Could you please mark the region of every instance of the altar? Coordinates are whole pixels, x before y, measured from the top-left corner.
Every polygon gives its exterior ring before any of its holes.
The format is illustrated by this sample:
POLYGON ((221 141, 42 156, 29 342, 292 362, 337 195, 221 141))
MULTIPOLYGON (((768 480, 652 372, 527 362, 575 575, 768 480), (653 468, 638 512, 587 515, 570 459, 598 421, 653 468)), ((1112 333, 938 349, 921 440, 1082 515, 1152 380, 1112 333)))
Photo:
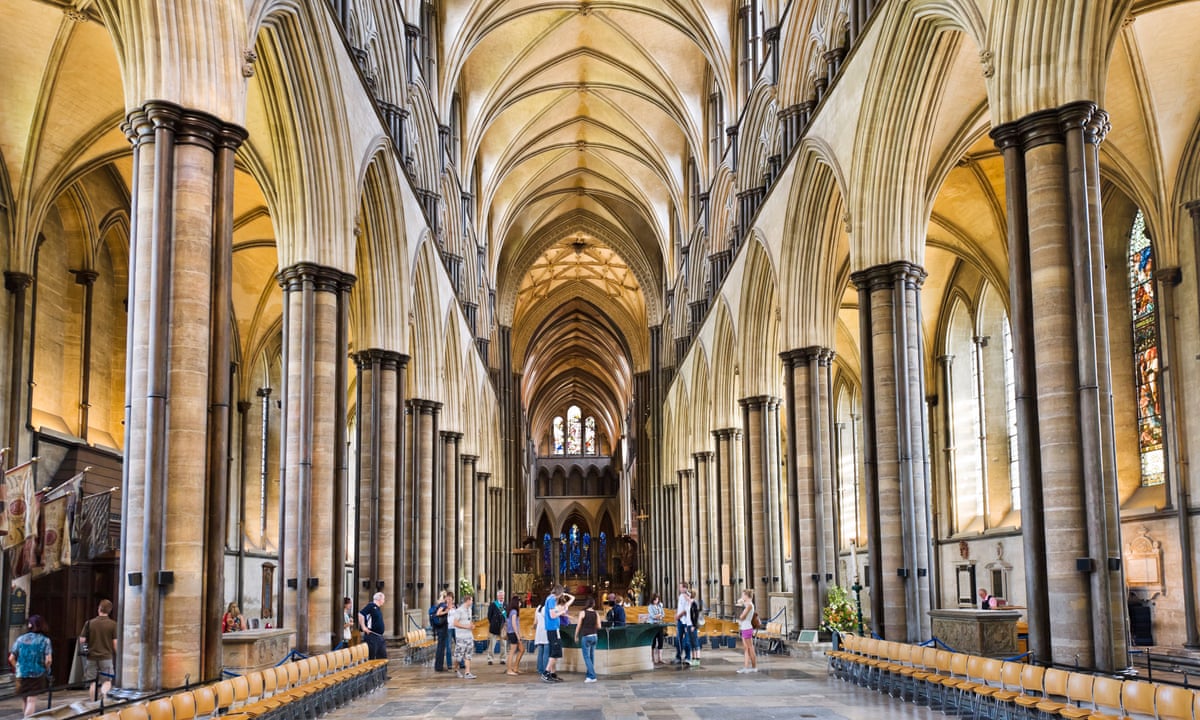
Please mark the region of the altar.
POLYGON ((225 670, 239 675, 272 667, 284 659, 295 645, 296 630, 283 628, 273 629, 252 629, 222 634, 223 664, 225 670))
POLYGON ((999 658, 1015 656, 1019 653, 1017 641, 1017 623, 1023 612, 1014 610, 936 609, 930 611, 933 635, 955 651, 975 655, 999 658))

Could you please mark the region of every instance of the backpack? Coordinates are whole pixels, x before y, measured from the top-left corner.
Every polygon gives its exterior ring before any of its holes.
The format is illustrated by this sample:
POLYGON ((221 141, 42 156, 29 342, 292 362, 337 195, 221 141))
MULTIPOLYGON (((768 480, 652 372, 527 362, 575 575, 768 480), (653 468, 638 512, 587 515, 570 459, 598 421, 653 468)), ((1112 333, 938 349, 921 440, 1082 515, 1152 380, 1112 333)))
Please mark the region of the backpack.
POLYGON ((691 622, 694 627, 698 627, 699 619, 702 610, 700 602, 697 598, 693 598, 689 609, 691 622))

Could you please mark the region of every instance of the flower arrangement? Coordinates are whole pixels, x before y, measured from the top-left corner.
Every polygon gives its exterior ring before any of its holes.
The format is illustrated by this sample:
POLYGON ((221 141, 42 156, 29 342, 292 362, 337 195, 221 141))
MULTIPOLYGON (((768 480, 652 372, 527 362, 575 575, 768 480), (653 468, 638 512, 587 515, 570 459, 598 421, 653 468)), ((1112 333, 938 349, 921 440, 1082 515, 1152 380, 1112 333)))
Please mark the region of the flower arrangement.
POLYGON ((646 581, 645 573, 639 568, 633 575, 629 583, 628 592, 629 597, 634 598, 640 597, 645 587, 646 581))
POLYGON ((826 605, 823 610, 823 621, 820 629, 830 632, 846 633, 854 631, 857 626, 857 609, 850 591, 843 587, 834 585, 828 588, 826 605))
POLYGON ((469 594, 469 595, 475 596, 475 590, 471 582, 468 578, 459 576, 458 585, 458 598, 460 599, 469 594))

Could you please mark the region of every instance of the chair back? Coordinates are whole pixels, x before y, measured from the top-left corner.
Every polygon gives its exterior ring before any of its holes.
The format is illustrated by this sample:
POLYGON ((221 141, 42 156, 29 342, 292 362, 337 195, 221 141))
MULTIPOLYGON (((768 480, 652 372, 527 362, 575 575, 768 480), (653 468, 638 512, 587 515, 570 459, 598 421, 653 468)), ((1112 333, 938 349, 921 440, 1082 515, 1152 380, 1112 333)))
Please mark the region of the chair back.
POLYGON ((1153 683, 1142 681, 1131 681, 1123 682, 1122 691, 1122 705, 1125 716, 1132 716, 1141 715, 1153 718, 1155 714, 1155 691, 1156 687, 1153 683))
POLYGON ((194 692, 180 692, 171 697, 173 709, 174 720, 193 720, 197 714, 197 705, 194 692))
POLYGON ((253 672, 245 676, 248 687, 248 699, 257 700, 262 698, 264 694, 264 682, 262 672, 253 672))
POLYGON ((1041 695, 1044 691, 1044 685, 1045 667, 1028 664, 1024 666, 1021 676, 1021 688, 1024 693, 1030 695, 1041 695))
POLYGON ((230 708, 234 701, 234 691, 232 682, 229 680, 222 680, 215 685, 214 690, 216 697, 216 710, 222 713, 230 708))
POLYGON ((143 703, 121 709, 119 716, 120 720, 149 720, 147 705, 143 703))
POLYGON ((970 660, 971 656, 960 653, 952 653, 950 672, 954 677, 967 677, 970 660))
POLYGON ((174 710, 171 697, 162 697, 149 702, 147 709, 149 720, 173 720, 174 714, 174 710))
POLYGON ((1193 706, 1197 695, 1193 690, 1172 685, 1160 685, 1157 689, 1155 699, 1155 705, 1158 718, 1162 720, 1187 720, 1193 717, 1193 706))
POLYGON ((1121 694, 1123 681, 1113 678, 1101 676, 1094 677, 1092 700, 1094 709, 1101 713, 1118 715, 1122 714, 1121 705, 1121 694))
POLYGON ((1044 680, 1044 693, 1047 698, 1065 698, 1067 694, 1067 684, 1069 677, 1069 671, 1056 668, 1048 668, 1045 673, 1044 680))
POLYGON ((234 695, 234 707, 239 706, 246 703, 249 697, 249 686, 246 676, 238 676, 231 679, 234 695))
POLYGON ((969 679, 975 682, 982 682, 984 679, 984 669, 987 659, 979 656, 972 655, 968 657, 967 668, 967 675, 969 679))
POLYGON ((1066 695, 1069 700, 1081 706, 1085 703, 1092 703, 1093 689, 1095 676, 1088 673, 1076 672, 1071 672, 1068 678, 1066 695))
POLYGON ((205 685, 194 689, 193 694, 196 714, 200 717, 209 717, 216 711, 216 699, 212 685, 205 685))
POLYGON ((1021 676, 1024 666, 1022 663, 1014 662, 1004 662, 1001 671, 1003 685, 1005 689, 1012 690, 1021 690, 1021 676))

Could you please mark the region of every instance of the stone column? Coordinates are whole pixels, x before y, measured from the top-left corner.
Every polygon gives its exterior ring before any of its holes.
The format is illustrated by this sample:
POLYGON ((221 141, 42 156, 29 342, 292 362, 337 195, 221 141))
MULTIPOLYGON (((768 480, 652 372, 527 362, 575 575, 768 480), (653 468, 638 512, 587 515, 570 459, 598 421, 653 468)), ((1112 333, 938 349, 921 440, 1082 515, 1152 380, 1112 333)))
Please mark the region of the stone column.
POLYGON ((829 376, 833 352, 827 348, 814 346, 780 353, 785 365, 785 403, 788 415, 788 489, 791 512, 792 573, 793 601, 798 628, 818 628, 826 598, 827 585, 836 563, 833 478, 835 464, 832 449, 831 432, 833 413, 829 376))
POLYGON ((864 441, 868 514, 873 526, 869 541, 874 632, 888 639, 917 642, 929 637, 931 598, 929 570, 932 566, 924 380, 920 338, 920 287, 926 274, 920 267, 901 261, 856 272, 851 279, 859 288, 864 400, 864 441))
POLYGON ((510 593, 514 591, 507 579, 502 576, 505 558, 508 553, 505 544, 505 523, 502 517, 505 506, 502 487, 490 484, 490 473, 479 473, 481 485, 486 488, 487 506, 488 543, 486 549, 484 571, 491 587, 496 587, 498 582, 503 581, 505 589, 510 593))
POLYGON ((440 433, 444 455, 442 482, 442 550, 441 555, 443 570, 442 583, 447 584, 457 597, 459 573, 462 566, 462 500, 459 451, 463 434, 458 432, 443 431, 440 433))
POLYGON ((710 466, 713 453, 706 451, 693 454, 696 501, 693 513, 693 531, 695 535, 694 552, 697 583, 704 589, 705 595, 704 600, 706 605, 710 604, 717 605, 714 599, 720 596, 713 581, 715 564, 712 559, 713 549, 716 545, 717 519, 714 496, 711 486, 710 466))
POLYGON ((718 496, 718 559, 717 575, 720 585, 720 594, 723 614, 732 612, 733 602, 744 585, 747 576, 742 574, 743 568, 737 557, 737 545, 735 535, 740 524, 737 520, 739 505, 734 499, 741 493, 736 488, 740 483, 739 465, 735 461, 735 449, 743 436, 740 428, 725 428, 713 432, 716 443, 716 484, 718 496))
POLYGON ((286 517, 281 562, 285 581, 284 616, 278 619, 281 627, 296 627, 298 650, 308 653, 328 649, 340 634, 340 600, 343 594, 345 525, 344 478, 345 313, 346 296, 354 277, 332 268, 301 263, 280 271, 279 280, 284 290, 286 347, 283 360, 286 377, 285 404, 286 441, 283 454, 286 517))
POLYGON ((771 525, 770 519, 769 474, 767 446, 767 406, 774 398, 759 396, 739 400, 743 415, 744 438, 743 454, 746 470, 744 481, 744 525, 748 539, 745 562, 750 578, 747 585, 757 588, 760 595, 769 592, 771 587, 770 565, 771 525))
MULTIPOLYGON (((476 554, 475 546, 477 542, 476 529, 478 515, 476 508, 476 467, 478 456, 471 454, 460 454, 461 490, 461 538, 462 554, 460 566, 462 575, 468 578, 474 585, 478 586, 478 570, 475 562, 476 554)), ((484 588, 477 587, 478 599, 485 597, 484 588)))
POLYGON ((354 354, 358 370, 357 428, 359 433, 358 446, 358 474, 359 478, 356 532, 358 540, 356 551, 356 567, 359 581, 353 589, 356 608, 365 605, 376 591, 385 591, 397 605, 401 604, 400 589, 396 587, 396 530, 400 515, 394 512, 397 505, 397 371, 401 357, 397 352, 379 349, 367 349, 354 354))
POLYGON ((696 535, 698 528, 693 523, 692 511, 696 504, 695 482, 692 469, 677 470, 677 481, 679 486, 680 510, 680 561, 678 565, 680 569, 679 579, 689 581, 699 590, 700 581, 695 563, 694 550, 697 540, 696 535))
POLYGON ((22 425, 22 404, 28 390, 23 381, 23 359, 27 350, 26 345, 26 325, 27 288, 32 284, 33 276, 27 273, 7 270, 4 274, 5 287, 13 299, 13 309, 11 315, 11 329, 9 366, 10 372, 8 383, 8 401, 6 423, 5 445, 11 453, 4 464, 7 468, 17 464, 16 458, 20 455, 20 432, 22 425))
POLYGON ((412 549, 412 567, 416 569, 414 580, 415 604, 419 607, 430 605, 441 589, 435 586, 436 579, 433 572, 434 542, 434 494, 435 446, 438 418, 443 403, 413 398, 409 403, 412 415, 412 472, 415 495, 411 513, 414 542, 412 549))
POLYGON ((400 632, 407 628, 405 611, 409 607, 417 607, 412 584, 413 568, 409 554, 416 543, 411 536, 411 509, 415 500, 411 484, 412 474, 405 459, 410 457, 407 439, 407 409, 406 392, 408 355, 396 353, 395 392, 392 401, 393 407, 395 437, 392 484, 394 488, 394 502, 390 509, 393 516, 393 575, 384 579, 390 581, 391 590, 389 594, 392 616, 391 627, 400 632))
POLYGON ((992 136, 1004 155, 1009 208, 1010 283, 1019 421, 1035 419, 1021 440, 1022 482, 1023 518, 1032 520, 1025 542, 1031 649, 1041 658, 1112 672, 1125 665, 1126 617, 1120 569, 1110 367, 1099 194, 1098 146, 1107 131, 1107 116, 1090 102, 1075 102, 1059 108, 1041 111, 993 130, 992 136), (1026 478, 1026 457, 1032 461, 1026 478))
MULTIPOLYGON (((156 101, 132 112, 123 126, 134 147, 126 427, 122 610, 124 619, 121 643, 122 686, 148 690, 182 684, 186 678, 216 679, 221 663, 219 628, 223 587, 230 402, 230 290, 233 154, 245 137, 245 131, 207 114, 156 101), (197 524, 197 513, 208 519, 197 524)), ((20 276, 9 273, 5 284, 20 299, 20 276)), ((19 384, 11 395, 21 396, 19 384)))

